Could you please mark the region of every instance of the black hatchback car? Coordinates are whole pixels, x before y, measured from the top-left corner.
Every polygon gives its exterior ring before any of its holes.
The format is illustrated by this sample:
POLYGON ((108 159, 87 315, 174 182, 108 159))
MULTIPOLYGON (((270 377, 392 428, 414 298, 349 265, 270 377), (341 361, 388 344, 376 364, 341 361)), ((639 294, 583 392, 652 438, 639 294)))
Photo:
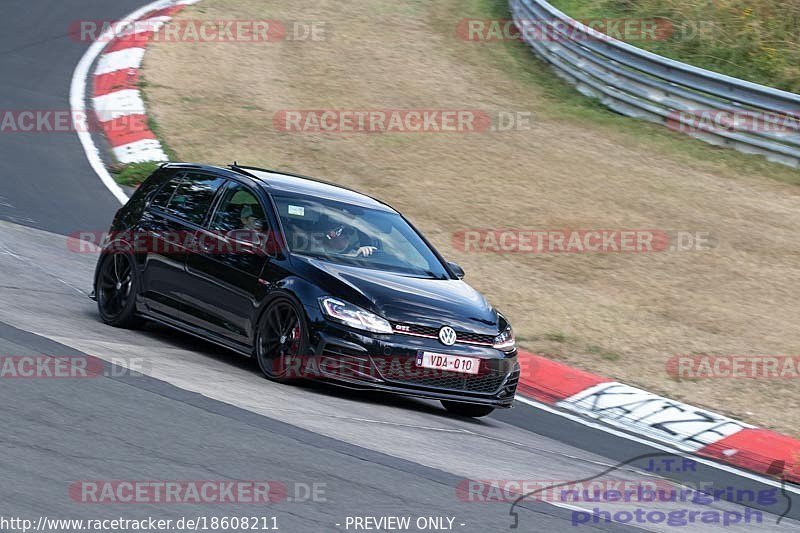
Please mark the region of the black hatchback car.
POLYGON ((462 281, 463 272, 457 264, 447 262, 403 216, 382 202, 345 188, 298 175, 235 165, 225 168, 172 162, 161 167, 138 188, 127 204, 117 212, 96 267, 94 293, 103 322, 114 326, 135 327, 145 318, 187 332, 256 359, 265 376, 275 381, 315 378, 352 388, 371 389, 440 400, 447 410, 465 416, 485 416, 498 407, 511 407, 520 375, 512 327, 478 292, 462 281))

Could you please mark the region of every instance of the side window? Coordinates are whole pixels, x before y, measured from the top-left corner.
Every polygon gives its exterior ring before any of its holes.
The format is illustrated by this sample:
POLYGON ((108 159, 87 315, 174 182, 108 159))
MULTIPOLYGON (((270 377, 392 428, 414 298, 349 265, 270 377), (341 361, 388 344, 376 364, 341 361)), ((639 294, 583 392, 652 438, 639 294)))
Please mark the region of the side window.
POLYGON ((183 174, 180 174, 165 183, 153 198, 150 205, 161 209, 166 210, 170 200, 176 189, 183 177, 183 174))
POLYGON ((262 207, 258 199, 249 189, 238 183, 233 183, 226 189, 209 228, 218 233, 227 234, 241 230, 267 232, 267 220, 262 207))
POLYGON ((201 224, 210 208, 215 195, 220 186, 225 182, 224 178, 209 175, 188 173, 175 190, 166 208, 175 215, 195 224, 201 224))

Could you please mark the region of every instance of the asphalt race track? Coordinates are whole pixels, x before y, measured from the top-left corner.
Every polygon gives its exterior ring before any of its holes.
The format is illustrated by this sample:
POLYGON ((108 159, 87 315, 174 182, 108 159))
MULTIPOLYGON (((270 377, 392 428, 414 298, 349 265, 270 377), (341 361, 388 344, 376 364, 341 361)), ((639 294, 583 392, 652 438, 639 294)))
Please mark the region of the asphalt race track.
MULTIPOLYGON (((71 22, 79 20, 113 20, 133 10, 142 3, 135 0, 73 0, 55 1, 33 0, 3 0, 3 15, 0 19, 0 70, 3 81, 0 85, 0 107, 11 110, 62 111, 69 110, 69 85, 73 71, 88 45, 68 35, 71 22)), ((103 187, 87 162, 77 136, 70 132, 47 133, 28 132, 3 135, 1 168, 3 184, 0 190, 0 219, 6 220, 63 234, 86 228, 104 228, 119 205, 111 194, 103 187)))
MULTIPOLYGON (((88 295, 96 256, 65 236, 75 231, 105 231, 119 204, 94 174, 74 133, 0 133, 0 356, 90 356, 105 368, 100 377, 65 379, 0 379, 0 422, 2 426, 0 513, 3 517, 65 519, 160 518, 243 516, 274 517, 282 531, 346 531, 347 517, 444 517, 453 517, 453 531, 507 531, 513 522, 511 502, 466 502, 457 489, 467 480, 531 480, 555 483, 582 480, 608 471, 600 480, 658 479, 644 470, 648 457, 614 469, 615 465, 645 455, 668 457, 659 448, 625 439, 519 402, 514 408, 477 421, 449 416, 434 402, 347 391, 317 384, 289 386, 263 380, 253 361, 152 324, 137 332, 103 326, 88 295), (269 480, 286 487, 286 498, 271 505, 188 503, 89 504, 75 498, 69 487, 84 480, 269 480), (137 362, 136 372, 120 368, 137 362)), ((0 27, 1 108, 19 110, 68 110, 69 85, 74 68, 88 45, 68 38, 69 22, 80 19, 117 19, 142 6, 141 0, 34 1, 6 0, 0 27)), ((516 507, 520 531, 714 531, 719 524, 594 523, 573 526, 574 511, 598 506, 590 502, 576 502, 573 508, 527 497, 516 507)), ((698 463, 692 468, 667 474, 673 481, 757 490, 776 490, 757 478, 698 463)), ((759 506, 762 523, 729 524, 726 531, 794 531, 800 526, 800 503, 777 524, 778 516, 787 510, 786 500, 776 502, 759 506)), ((699 506, 683 502, 630 503, 618 508, 675 511, 699 506)), ((743 505, 717 500, 699 510, 746 513, 743 505)))

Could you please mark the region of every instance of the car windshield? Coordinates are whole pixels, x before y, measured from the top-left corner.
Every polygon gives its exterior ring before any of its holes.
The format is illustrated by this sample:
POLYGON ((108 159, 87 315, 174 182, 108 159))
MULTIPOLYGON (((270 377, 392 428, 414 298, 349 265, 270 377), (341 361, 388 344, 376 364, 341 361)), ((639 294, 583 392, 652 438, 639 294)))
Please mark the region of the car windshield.
POLYGON ((322 198, 302 195, 274 195, 275 200, 286 237, 288 247, 292 253, 319 258, 335 263, 395 272, 416 276, 444 279, 448 278, 447 272, 432 251, 409 224, 398 213, 363 207, 322 198))

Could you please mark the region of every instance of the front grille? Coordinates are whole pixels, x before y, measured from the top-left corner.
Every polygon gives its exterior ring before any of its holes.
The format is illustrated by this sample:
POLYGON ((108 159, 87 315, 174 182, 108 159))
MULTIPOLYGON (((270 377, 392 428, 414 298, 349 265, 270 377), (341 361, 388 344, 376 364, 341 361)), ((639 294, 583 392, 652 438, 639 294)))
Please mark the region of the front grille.
POLYGON ((435 338, 438 337, 438 329, 431 327, 412 324, 399 324, 399 323, 394 326, 396 332, 401 333, 405 333, 435 338))
POLYGON ((481 368, 481 373, 475 375, 453 372, 419 368, 409 360, 409 364, 405 365, 392 364, 388 359, 373 358, 373 361, 384 379, 392 382, 436 389, 444 389, 453 391, 492 394, 497 392, 503 384, 508 373, 502 370, 481 368))
MULTIPOLYGON (((395 333, 412 335, 433 338, 438 338, 439 328, 414 324, 397 323, 393 325, 395 333)), ((460 343, 486 345, 493 345, 495 336, 479 334, 461 331, 456 331, 456 343, 460 343)))
POLYGON ((480 344, 493 345, 495 336, 487 335, 477 334, 465 332, 457 332, 457 342, 463 342, 476 344, 480 344))
POLYGON ((464 392, 496 396, 502 398, 513 396, 520 374, 519 365, 515 362, 513 368, 509 361, 492 359, 481 360, 479 374, 470 374, 417 367, 415 355, 379 356, 369 355, 364 351, 332 343, 326 343, 322 348, 317 365, 313 365, 320 377, 376 383, 383 381, 388 384, 405 385, 427 389, 454 392, 464 392))

